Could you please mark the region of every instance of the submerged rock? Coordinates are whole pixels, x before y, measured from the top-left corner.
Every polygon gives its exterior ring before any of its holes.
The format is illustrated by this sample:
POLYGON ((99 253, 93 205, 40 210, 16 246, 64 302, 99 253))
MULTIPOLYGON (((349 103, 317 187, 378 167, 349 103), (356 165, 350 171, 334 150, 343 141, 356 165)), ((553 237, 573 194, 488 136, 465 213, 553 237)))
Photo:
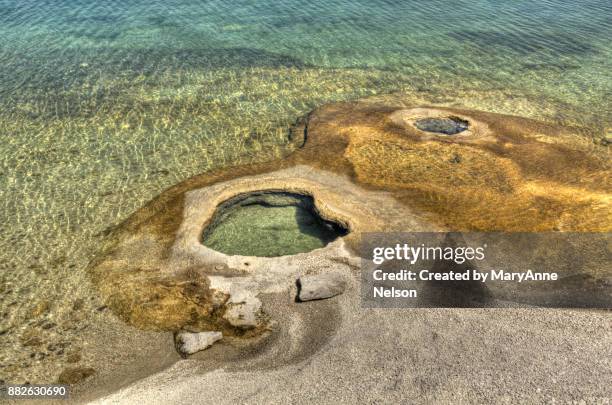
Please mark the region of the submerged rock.
POLYGON ((298 279, 298 299, 301 301, 306 301, 330 298, 343 293, 346 287, 346 282, 343 276, 337 273, 326 273, 326 274, 303 276, 298 279))
POLYGON ((75 384, 86 379, 94 374, 95 374, 95 369, 88 367, 73 367, 64 369, 58 378, 58 384, 75 384))
POLYGON ((216 342, 222 339, 223 335, 221 332, 206 332, 192 333, 183 331, 175 334, 175 345, 179 353, 184 357, 206 349, 213 345, 216 342))
POLYGON ((602 139, 601 138, 601 143, 605 146, 612 144, 612 128, 607 128, 602 139))

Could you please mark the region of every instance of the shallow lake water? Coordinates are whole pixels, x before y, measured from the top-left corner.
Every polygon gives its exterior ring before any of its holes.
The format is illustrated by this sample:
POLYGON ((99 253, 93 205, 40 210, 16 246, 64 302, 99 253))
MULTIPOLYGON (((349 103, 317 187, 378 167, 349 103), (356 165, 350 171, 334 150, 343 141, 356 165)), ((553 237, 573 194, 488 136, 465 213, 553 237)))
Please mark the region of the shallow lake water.
POLYGON ((102 355, 91 341, 97 326, 111 319, 89 284, 85 270, 108 230, 165 188, 192 175, 229 164, 270 159, 288 153, 287 126, 319 104, 371 96, 402 101, 453 105, 519 115, 586 128, 585 132, 601 133, 611 126, 612 68, 612 5, 608 0, 564 1, 402 1, 373 0, 343 1, 190 1, 0 0, 0 272, 0 380, 15 382, 50 382, 65 365, 98 363, 102 355))

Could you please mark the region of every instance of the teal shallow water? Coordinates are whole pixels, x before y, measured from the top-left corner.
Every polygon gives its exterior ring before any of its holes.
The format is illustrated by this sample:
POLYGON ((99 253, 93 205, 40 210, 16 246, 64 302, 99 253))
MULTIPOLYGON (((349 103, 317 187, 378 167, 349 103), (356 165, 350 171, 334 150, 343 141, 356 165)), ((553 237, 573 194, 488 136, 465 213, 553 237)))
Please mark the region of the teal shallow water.
MULTIPOLYGON (((288 153, 287 125, 321 103, 398 92, 401 101, 465 106, 584 126, 600 131, 611 126, 612 66, 612 4, 607 0, 569 1, 387 1, 186 1, 0 0, 0 301, 0 379, 47 382, 67 363, 62 354, 22 345, 24 333, 37 333, 45 343, 73 342, 84 347, 84 332, 94 327, 91 318, 83 315, 74 329, 75 306, 89 314, 96 305, 84 270, 108 230, 166 187, 207 169, 241 162, 270 159, 288 153)), ((100 361, 90 348, 83 362, 100 361)))
MULTIPOLYGON (((133 1, 120 2, 3 0, 0 4, 0 61, 0 87, 5 109, 20 111, 19 102, 40 103, 42 97, 48 104, 34 107, 36 113, 51 115, 85 113, 83 104, 117 97, 101 80, 116 80, 129 86, 156 86, 158 91, 176 89, 177 83, 166 82, 167 74, 209 71, 215 69, 279 68, 283 67, 312 68, 375 69, 402 74, 423 86, 455 86, 515 88, 573 103, 605 100, 603 96, 610 95, 610 48, 612 7, 606 0, 570 1, 459 1, 451 5, 443 1, 336 1, 322 0, 306 3, 295 1, 133 1), (59 95, 41 94, 43 90, 58 92, 69 98, 71 89, 76 92, 66 105, 49 106, 47 97, 59 95), (84 84, 92 87, 89 92, 79 91, 84 84)), ((372 89, 391 90, 392 86, 383 80, 365 85, 372 89)), ((403 79, 391 76, 387 80, 398 82, 403 79)))

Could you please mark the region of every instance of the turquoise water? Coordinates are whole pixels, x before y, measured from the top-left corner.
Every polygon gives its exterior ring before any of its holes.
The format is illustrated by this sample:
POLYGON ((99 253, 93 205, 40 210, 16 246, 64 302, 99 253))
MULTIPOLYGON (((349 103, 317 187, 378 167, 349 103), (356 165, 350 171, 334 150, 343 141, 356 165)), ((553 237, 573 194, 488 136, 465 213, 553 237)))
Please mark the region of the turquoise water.
POLYGON ((83 316, 74 330, 75 307, 90 315, 96 295, 89 286, 85 268, 109 230, 165 187, 214 167, 280 157, 292 149, 287 142, 287 125, 320 104, 369 96, 415 103, 434 103, 482 109, 583 126, 600 133, 612 126, 610 99, 612 95, 612 3, 606 0, 570 1, 330 1, 132 1, 0 0, 0 269, 0 380, 50 382, 64 358, 21 345, 26 331, 53 345, 66 341, 86 347, 84 331, 95 329, 93 317, 83 316))
MULTIPOLYGON (((524 88, 525 92, 548 96, 570 104, 601 102, 610 94, 610 41, 612 37, 612 7, 609 1, 459 1, 452 4, 442 1, 287 1, 61 1, 2 0, 0 4, 0 58, 1 62, 0 79, 4 111, 25 112, 18 102, 33 103, 27 113, 51 116, 95 113, 91 107, 120 96, 126 87, 116 88, 111 83, 172 93, 190 80, 182 75, 219 69, 279 68, 376 69, 391 73, 382 78, 364 79, 363 85, 373 91, 391 91, 405 81, 425 87, 524 88), (63 102, 56 106, 48 105, 60 95, 63 102)), ((246 93, 236 96, 236 103, 256 95, 246 93)), ((206 95, 214 100, 215 92, 206 95)))

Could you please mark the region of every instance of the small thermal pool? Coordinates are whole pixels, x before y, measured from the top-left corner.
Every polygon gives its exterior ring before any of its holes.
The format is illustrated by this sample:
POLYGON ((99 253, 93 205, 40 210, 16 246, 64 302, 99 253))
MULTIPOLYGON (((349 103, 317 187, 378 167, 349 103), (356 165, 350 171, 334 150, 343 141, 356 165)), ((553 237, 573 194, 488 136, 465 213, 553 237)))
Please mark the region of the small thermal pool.
POLYGON ((233 255, 272 257, 308 252, 323 247, 339 237, 347 234, 348 230, 341 224, 322 218, 317 212, 312 196, 280 191, 263 191, 239 195, 219 205, 211 221, 204 231, 202 237, 202 243, 206 246, 223 253, 233 255))
POLYGON ((444 118, 424 118, 416 120, 414 124, 419 130, 446 135, 456 135, 468 129, 469 125, 468 121, 462 119, 457 117, 448 117, 444 118))

